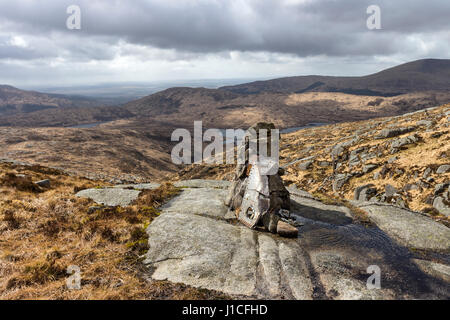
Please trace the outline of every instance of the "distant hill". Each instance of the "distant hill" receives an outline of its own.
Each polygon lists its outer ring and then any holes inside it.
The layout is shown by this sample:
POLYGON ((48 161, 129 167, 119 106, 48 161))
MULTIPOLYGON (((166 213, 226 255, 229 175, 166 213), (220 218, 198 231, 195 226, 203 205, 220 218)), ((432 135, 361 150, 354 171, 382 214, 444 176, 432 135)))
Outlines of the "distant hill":
POLYGON ((426 59, 408 63, 370 75, 362 77, 301 76, 254 82, 233 86, 227 86, 217 89, 195 88, 171 88, 125 104, 124 108, 139 119, 151 118, 175 124, 186 125, 196 120, 203 120, 204 124, 210 127, 245 127, 257 121, 270 121, 281 127, 293 127, 313 122, 326 123, 361 120, 376 117, 398 115, 450 102, 450 60, 426 59))
POLYGON ((0 85, 0 116, 4 116, 25 113, 30 113, 42 110, 51 109, 81 107, 95 107, 103 105, 103 103, 91 98, 76 96, 71 96, 55 94, 49 94, 32 91, 26 91, 7 85, 0 85))
POLYGON ((450 59, 424 59, 403 64, 371 75, 360 77, 341 77, 319 76, 301 76, 276 79, 265 81, 259 81, 233 86, 226 86, 221 89, 241 94, 276 93, 294 93, 317 92, 337 92, 360 95, 385 96, 393 96, 401 94, 422 91, 450 91, 450 59))
POLYGON ((258 121, 271 121, 281 128, 295 127, 314 122, 327 123, 362 120, 377 117, 398 115, 450 102, 450 60, 425 59, 408 63, 363 77, 341 77, 307 76, 284 78, 223 87, 217 89, 178 87, 167 89, 117 107, 98 107, 101 103, 93 99, 79 97, 55 95, 21 90, 8 86, 0 86, 0 126, 24 126, 28 127, 67 126, 103 121, 131 119, 136 126, 144 125, 150 120, 180 126, 188 126, 201 119, 206 127, 213 128, 246 127, 258 121))
POLYGON ((105 105, 104 100, 99 100, 94 98, 72 95, 50 94, 33 91, 22 90, 8 85, 0 85, 0 126, 35 127, 64 127, 90 123, 102 122, 129 118, 135 115, 125 109, 115 106, 109 106, 105 105))

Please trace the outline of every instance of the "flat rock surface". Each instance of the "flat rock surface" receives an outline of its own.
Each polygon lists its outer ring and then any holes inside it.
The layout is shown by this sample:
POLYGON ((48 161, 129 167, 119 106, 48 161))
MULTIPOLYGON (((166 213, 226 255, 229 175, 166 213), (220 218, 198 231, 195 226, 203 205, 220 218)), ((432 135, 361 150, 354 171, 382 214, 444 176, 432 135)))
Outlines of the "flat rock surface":
POLYGON ((224 218, 228 210, 224 204, 224 200, 228 192, 226 189, 200 188, 197 187, 193 188, 184 188, 178 197, 174 198, 161 208, 165 213, 176 213, 195 214, 220 218, 224 218))
POLYGON ((197 180, 192 180, 178 181, 173 184, 177 187, 184 188, 211 188, 224 189, 228 189, 231 183, 227 181, 213 180, 203 180, 199 179, 197 180))
MULTIPOLYGON (((298 192, 291 198, 293 206, 293 215, 302 225, 297 239, 286 239, 263 231, 247 229, 234 220, 227 220, 227 209, 223 204, 227 189, 211 187, 211 183, 189 182, 192 187, 184 187, 182 193, 164 206, 161 214, 147 229, 150 247, 145 260, 152 278, 187 284, 197 287, 216 290, 239 297, 279 299, 350 299, 449 298, 448 281, 442 276, 449 264, 448 255, 432 251, 428 253, 438 262, 425 268, 423 264, 431 261, 420 259, 422 265, 416 264, 414 254, 378 227, 366 227, 355 223, 348 208, 323 204, 307 193, 298 192), (368 289, 366 285, 369 276, 367 268, 373 265, 379 266, 381 273, 381 289, 368 289)), ((441 239, 445 244, 449 239, 441 239)), ((428 224, 423 222, 427 229, 428 224)))
POLYGON ((156 189, 161 185, 157 183, 145 183, 143 184, 132 184, 118 185, 114 186, 114 188, 125 189, 145 190, 151 190, 156 189))
POLYGON ((410 248, 438 250, 450 250, 450 229, 447 227, 421 214, 397 207, 380 204, 366 203, 354 203, 368 213, 370 219, 375 222, 378 226, 391 237, 397 240, 401 244, 410 248))
POLYGON ((108 206, 127 206, 131 204, 131 202, 137 199, 141 191, 137 190, 133 190, 117 188, 107 188, 97 189, 88 189, 80 191, 75 195, 78 197, 87 198, 91 199, 97 203, 108 206))

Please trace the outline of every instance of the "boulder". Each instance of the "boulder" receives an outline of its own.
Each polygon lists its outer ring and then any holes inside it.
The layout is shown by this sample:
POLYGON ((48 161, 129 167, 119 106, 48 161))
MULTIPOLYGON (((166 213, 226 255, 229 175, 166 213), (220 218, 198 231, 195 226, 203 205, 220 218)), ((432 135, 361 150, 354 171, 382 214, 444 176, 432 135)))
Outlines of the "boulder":
POLYGON ((416 122, 416 124, 419 126, 431 127, 432 126, 436 123, 435 122, 428 120, 421 120, 416 122))
POLYGON ((369 165, 364 165, 362 169, 363 171, 363 173, 369 173, 378 168, 379 165, 375 164, 367 164, 369 165))
POLYGON ((135 200, 138 198, 141 191, 137 190, 133 190, 116 188, 109 188, 97 189, 87 189, 81 191, 76 194, 77 197, 86 198, 92 199, 94 202, 108 206, 127 206, 131 204, 135 200))
POLYGON ((305 171, 309 170, 312 166, 313 162, 312 160, 309 160, 299 164, 298 167, 299 170, 305 171))
POLYGON ((389 129, 382 129, 378 136, 374 137, 377 139, 382 139, 395 137, 400 135, 408 133, 413 131, 417 128, 412 126, 408 127, 405 127, 389 129))
POLYGON ((448 181, 447 183, 443 183, 439 184, 436 185, 434 191, 434 195, 436 195, 436 196, 444 192, 446 189, 450 184, 448 181))
POLYGON ((420 190, 420 187, 415 184, 406 184, 403 189, 406 192, 413 190, 420 190))
POLYGON ((385 177, 389 170, 388 167, 384 166, 383 168, 382 166, 382 169, 374 174, 373 178, 376 180, 380 179, 385 177))
POLYGON ((387 162, 389 164, 393 163, 399 159, 397 156, 395 156, 390 158, 389 158, 387 162))
POLYGON ((46 180, 41 180, 34 183, 40 187, 45 188, 49 188, 51 187, 51 183, 49 179, 44 179, 46 180))
POLYGON ((425 179, 432 173, 432 169, 428 167, 424 172, 422 177, 425 179))
POLYGON ((450 172, 450 165, 442 165, 437 169, 436 173, 439 174, 443 174, 448 172, 449 170, 450 172))
POLYGON ((354 200, 361 201, 367 201, 373 197, 375 194, 376 196, 377 191, 373 184, 368 184, 356 188, 354 194, 354 200))
POLYGON ((391 143, 391 149, 399 149, 405 146, 417 143, 419 140, 419 136, 415 134, 404 138, 400 138, 395 140, 391 143))
POLYGON ((353 176, 350 174, 338 174, 334 177, 333 184, 333 190, 334 192, 338 192, 350 179, 353 176))
POLYGON ((327 167, 331 166, 331 163, 327 161, 320 161, 319 163, 318 161, 318 166, 321 167, 327 167))
POLYGON ((437 210, 442 214, 448 217, 450 217, 450 202, 446 200, 442 197, 436 197, 433 202, 433 207, 437 210))

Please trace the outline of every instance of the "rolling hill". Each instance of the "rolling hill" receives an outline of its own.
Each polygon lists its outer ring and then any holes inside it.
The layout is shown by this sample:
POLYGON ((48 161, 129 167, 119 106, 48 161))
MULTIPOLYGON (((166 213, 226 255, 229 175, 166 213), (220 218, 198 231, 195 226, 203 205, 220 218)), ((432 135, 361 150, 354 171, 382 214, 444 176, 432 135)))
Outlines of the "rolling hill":
POLYGON ((58 127, 73 126, 86 123, 100 122, 121 119, 125 119, 134 115, 124 109, 113 106, 106 106, 102 101, 92 98, 80 96, 41 93, 41 92, 23 90, 7 85, 0 85, 0 126, 31 127, 58 127))
POLYGON ((337 92, 360 95, 389 96, 421 91, 450 91, 450 59, 424 59, 403 64, 374 74, 361 77, 340 77, 318 76, 304 76, 290 77, 264 81, 260 81, 233 86, 222 87, 221 89, 242 94, 256 94, 264 92, 269 93, 295 93, 318 92, 337 92))
POLYGON ((247 127, 258 121, 273 122, 280 128, 296 127, 315 122, 328 123, 363 120, 377 117, 398 115, 444 104, 450 102, 450 60, 426 59, 408 63, 363 77, 341 77, 305 76, 275 79, 213 89, 181 87, 170 88, 127 103, 121 106, 108 107, 93 99, 40 93, 20 90, 9 86, 0 86, 0 126, 43 127, 62 127, 97 122, 129 119, 128 127, 141 127, 150 121, 160 123, 169 123, 176 126, 191 126, 194 121, 203 120, 204 126, 210 128, 247 127))
POLYGON ((78 96, 70 96, 55 94, 49 94, 32 91, 26 91, 7 85, 0 85, 0 116, 4 116, 22 113, 30 113, 47 109, 69 108, 78 107, 94 107, 103 105, 95 99, 78 96))

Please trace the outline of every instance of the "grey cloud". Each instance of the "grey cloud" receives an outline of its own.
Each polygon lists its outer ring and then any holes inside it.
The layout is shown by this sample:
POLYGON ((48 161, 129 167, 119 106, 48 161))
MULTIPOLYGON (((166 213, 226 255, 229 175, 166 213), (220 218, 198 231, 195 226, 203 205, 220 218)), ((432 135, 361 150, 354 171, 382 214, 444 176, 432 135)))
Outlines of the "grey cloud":
POLYGON ((217 52, 229 50, 246 51, 263 51, 295 54, 299 56, 320 55, 339 56, 353 54, 369 55, 394 53, 402 50, 401 45, 404 40, 405 35, 450 29, 450 2, 446 0, 413 1, 407 0, 350 0, 342 1, 326 0, 306 1, 297 5, 283 5, 281 0, 215 1, 120 1, 65 0, 59 1, 42 0, 33 2, 17 0, 13 2, 2 1, 1 17, 14 23, 21 32, 36 33, 56 31, 66 33, 75 33, 84 41, 91 36, 102 36, 125 40, 132 43, 193 52, 217 52), (70 31, 65 28, 66 12, 67 5, 78 3, 82 10, 82 31, 70 31), (373 3, 379 4, 382 9, 383 30, 377 31, 366 30, 366 8, 373 3))
MULTIPOLYGON (((197 65, 216 70, 214 77, 220 77, 220 73, 229 74, 228 65, 239 66, 235 59, 242 61, 242 71, 236 70, 233 74, 245 77, 264 74, 261 70, 262 64, 267 66, 266 76, 274 76, 274 70, 280 70, 284 76, 289 64, 307 66, 307 73, 338 74, 348 74, 354 63, 362 73, 408 61, 427 57, 450 58, 450 0, 413 1, 409 0, 216 0, 46 0, 33 1, 21 0, 0 0, 0 80, 13 80, 14 76, 28 78, 33 71, 36 79, 42 75, 62 79, 71 71, 74 77, 91 79, 105 68, 109 68, 102 77, 123 77, 114 67, 117 57, 132 59, 134 64, 158 64, 158 76, 166 69, 177 73, 169 77, 186 77, 186 74, 210 75, 212 70, 198 70, 197 65), (382 30, 371 31, 366 28, 366 8, 373 4, 381 6, 382 30), (67 7, 74 4, 80 5, 82 13, 82 30, 70 30, 66 29, 67 7), (27 46, 15 46, 9 39, 13 36, 18 36, 26 40, 27 46), (98 69, 88 64, 93 61, 99 64, 98 69), (329 61, 335 61, 338 66, 328 66, 329 61)), ((291 74, 300 74, 304 69, 292 69, 291 74)), ((125 75, 132 78, 133 73, 125 75)))

